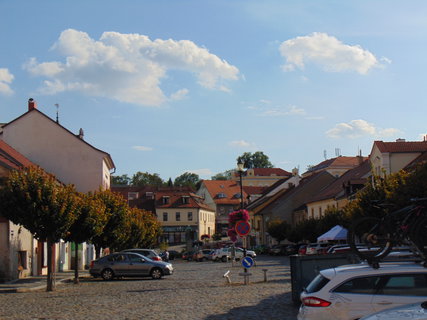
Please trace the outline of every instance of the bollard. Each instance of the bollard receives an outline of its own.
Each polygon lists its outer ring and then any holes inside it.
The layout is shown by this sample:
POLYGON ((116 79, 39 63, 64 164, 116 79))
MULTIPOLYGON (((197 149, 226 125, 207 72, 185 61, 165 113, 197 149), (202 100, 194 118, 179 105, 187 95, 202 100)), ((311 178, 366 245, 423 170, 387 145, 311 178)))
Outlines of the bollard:
POLYGON ((242 272, 244 273, 239 273, 239 276, 243 276, 244 278, 244 284, 247 285, 249 284, 249 277, 253 275, 252 274, 247 272, 242 272))
POLYGON ((228 284, 231 284, 230 274, 230 270, 229 270, 222 276, 227 279, 228 284))
POLYGON ((267 273, 268 269, 262 269, 262 270, 264 273, 264 282, 267 282, 267 273))

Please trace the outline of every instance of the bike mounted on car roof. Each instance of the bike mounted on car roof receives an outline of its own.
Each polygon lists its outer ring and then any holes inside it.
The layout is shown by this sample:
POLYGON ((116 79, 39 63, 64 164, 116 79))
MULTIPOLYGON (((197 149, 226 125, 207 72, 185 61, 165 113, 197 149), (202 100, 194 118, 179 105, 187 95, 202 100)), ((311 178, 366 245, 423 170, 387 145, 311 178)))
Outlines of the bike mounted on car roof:
MULTIPOLYGON (((395 246, 403 245, 408 246, 413 253, 419 256, 422 261, 424 267, 427 267, 427 198, 415 198, 410 200, 411 204, 403 208, 385 214, 381 218, 369 216, 360 218, 354 222, 348 231, 347 240, 353 252, 357 254, 361 259, 366 261, 375 268, 379 268, 379 262, 387 256, 395 246), (367 248, 361 248, 358 243, 364 244, 367 248)), ((373 206, 386 212, 386 208, 390 208, 390 204, 382 203, 372 203, 373 206)))

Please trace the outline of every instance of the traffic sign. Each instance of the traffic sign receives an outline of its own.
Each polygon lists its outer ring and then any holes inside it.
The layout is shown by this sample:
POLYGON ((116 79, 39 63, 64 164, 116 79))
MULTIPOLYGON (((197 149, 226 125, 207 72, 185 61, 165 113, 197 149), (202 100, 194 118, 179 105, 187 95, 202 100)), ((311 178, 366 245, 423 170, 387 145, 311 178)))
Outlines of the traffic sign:
POLYGON ((249 234, 251 229, 251 227, 249 223, 247 221, 241 220, 236 223, 235 229, 238 235, 241 236, 245 236, 249 234))
POLYGON ((242 259, 242 266, 245 268, 249 268, 253 266, 254 265, 254 261, 251 257, 247 256, 242 259))

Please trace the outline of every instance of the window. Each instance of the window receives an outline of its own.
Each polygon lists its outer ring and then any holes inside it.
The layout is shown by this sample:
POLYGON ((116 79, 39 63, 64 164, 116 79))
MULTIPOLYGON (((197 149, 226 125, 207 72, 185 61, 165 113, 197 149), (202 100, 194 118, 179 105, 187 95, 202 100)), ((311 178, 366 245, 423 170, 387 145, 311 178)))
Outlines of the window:
POLYGON ((18 268, 21 269, 22 267, 22 270, 27 269, 27 251, 18 251, 18 268))
POLYGON ((374 294, 378 285, 380 278, 379 276, 373 276, 369 277, 365 277, 355 278, 345 282, 335 289, 334 292, 344 293, 361 294, 374 294))
POLYGON ((163 204, 169 204, 169 198, 171 197, 167 196, 163 196, 162 198, 163 202, 163 204))
POLYGON ((134 200, 138 198, 138 192, 128 192, 128 200, 134 200))
POLYGON ((176 221, 180 221, 180 212, 176 212, 176 221))
POLYGON ((182 196, 182 203, 185 204, 189 204, 189 196, 182 196))
POLYGON ((169 213, 165 212, 163 214, 163 221, 168 221, 168 214, 169 213))
POLYGON ((222 198, 226 198, 227 197, 225 193, 218 193, 217 196, 217 198, 221 199, 222 198))
POLYGON ((388 295, 393 295, 416 296, 425 296, 427 291, 427 274, 414 274, 412 275, 397 275, 382 277, 382 279, 384 286, 380 289, 379 294, 388 295))
POLYGON ((190 221, 194 220, 193 219, 193 213, 192 212, 188 212, 187 216, 187 220, 190 221))

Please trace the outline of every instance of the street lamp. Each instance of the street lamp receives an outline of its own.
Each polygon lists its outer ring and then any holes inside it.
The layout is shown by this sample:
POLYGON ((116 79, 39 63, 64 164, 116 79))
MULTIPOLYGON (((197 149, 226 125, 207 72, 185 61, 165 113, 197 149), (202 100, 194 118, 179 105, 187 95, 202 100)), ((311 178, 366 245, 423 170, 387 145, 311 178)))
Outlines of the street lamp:
POLYGON ((237 170, 239 174, 240 180, 240 191, 241 209, 244 209, 243 189, 242 177, 244 170, 244 163, 240 161, 237 164, 237 170))

